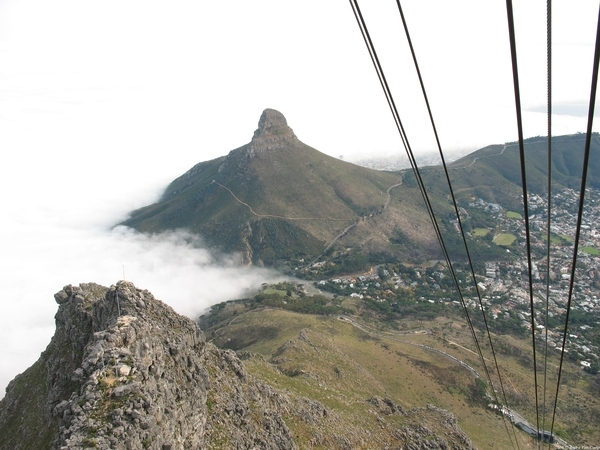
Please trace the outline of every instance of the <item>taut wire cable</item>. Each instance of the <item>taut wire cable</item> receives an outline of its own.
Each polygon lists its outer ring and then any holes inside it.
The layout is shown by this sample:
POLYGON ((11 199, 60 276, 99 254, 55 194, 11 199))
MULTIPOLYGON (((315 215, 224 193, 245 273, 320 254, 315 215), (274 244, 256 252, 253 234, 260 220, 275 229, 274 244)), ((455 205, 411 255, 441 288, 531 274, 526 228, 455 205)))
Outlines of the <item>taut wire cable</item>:
MULTIPOLYGON (((461 236, 465 250, 470 271, 474 287, 476 291, 490 347, 504 402, 508 409, 508 404, 497 358, 486 317, 481 294, 477 281, 472 260, 467 242, 461 217, 456 198, 443 152, 439 136, 422 76, 404 13, 401 5, 400 0, 396 0, 397 7, 400 15, 407 40, 419 81, 438 149, 452 201, 453 206, 458 223, 461 236)), ((518 447, 518 440, 513 426, 513 434, 518 447)), ((450 261, 449 265, 449 269, 454 275, 454 269, 450 261)), ((493 385, 490 378, 490 384, 493 391, 493 385)), ((510 434, 506 425, 505 426, 510 438, 510 434)), ((457 283, 457 290, 461 291, 457 283)), ((503 414, 502 416, 505 423, 506 422, 503 414)))
POLYGON ((563 336, 555 399, 553 410, 551 426, 551 434, 554 428, 555 418, 559 391, 568 329, 568 325, 573 293, 577 259, 585 196, 585 191, 587 180, 587 172, 591 147, 592 131, 598 79, 598 73, 600 57, 600 8, 599 10, 593 67, 591 88, 588 112, 588 119, 582 173, 578 213, 571 270, 567 306, 563 336))
POLYGON ((547 233, 546 237, 547 241, 546 256, 546 280, 544 334, 544 365, 542 423, 542 433, 545 429, 546 411, 547 380, 548 360, 548 329, 550 286, 551 241, 551 222, 552 200, 552 0, 547 0, 547 218, 546 229, 547 233))
POLYGON ((529 294, 531 318, 531 329, 533 360, 536 418, 536 424, 538 436, 540 430, 539 409, 537 371, 537 364, 535 338, 535 318, 533 298, 533 285, 529 217, 528 198, 525 161, 524 143, 519 82, 515 32, 512 2, 511 0, 506 0, 507 14, 511 52, 511 57, 513 72, 513 80, 519 144, 519 150, 521 166, 521 176, 526 238, 526 245, 528 268, 529 294))

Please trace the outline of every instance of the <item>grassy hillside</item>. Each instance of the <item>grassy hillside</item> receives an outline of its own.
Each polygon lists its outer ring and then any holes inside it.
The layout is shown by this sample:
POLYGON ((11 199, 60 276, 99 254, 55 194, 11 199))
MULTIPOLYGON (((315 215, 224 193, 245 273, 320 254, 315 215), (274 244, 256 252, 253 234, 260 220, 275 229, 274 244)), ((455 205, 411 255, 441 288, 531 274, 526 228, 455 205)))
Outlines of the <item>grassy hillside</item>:
MULTIPOLYGON (((513 438, 512 426, 486 405, 491 401, 484 392, 490 393, 481 361, 475 352, 470 334, 463 317, 450 315, 437 317, 433 320, 403 320, 387 325, 375 318, 352 316, 340 321, 339 316, 318 316, 268 308, 251 310, 242 302, 229 304, 201 322, 209 339, 219 346, 236 350, 244 356, 246 366, 251 373, 275 386, 319 401, 331 408, 345 420, 362 422, 372 417, 374 406, 366 401, 372 397, 387 398, 404 409, 423 407, 429 404, 451 411, 457 418, 459 425, 478 448, 512 448, 506 426, 513 438), (472 367, 483 376, 479 380, 468 370, 441 352, 451 355, 472 367)), ((555 431, 571 443, 589 445, 600 438, 598 430, 593 425, 600 416, 600 402, 587 387, 588 375, 568 362, 562 374, 565 380, 559 403, 555 431)), ((505 335, 493 335, 506 393, 509 405, 532 422, 536 421, 531 362, 526 355, 529 342, 505 335)), ((519 448, 536 448, 535 442, 523 432, 516 430, 519 448)), ((488 346, 482 337, 484 355, 488 360, 494 384, 498 386, 488 346)), ((548 372, 549 385, 555 382, 555 374, 548 372)), ((558 362, 551 359, 551 368, 558 362)))
POLYGON ((385 190, 400 179, 397 175, 363 168, 330 157, 300 143, 292 147, 274 152, 263 152, 249 159, 245 147, 233 151, 226 157, 199 164, 171 184, 159 202, 134 212, 124 224, 145 232, 156 232, 168 229, 184 228, 202 235, 213 245, 226 252, 246 252, 254 263, 260 260, 269 265, 277 259, 319 254, 330 240, 360 218, 382 208, 386 200, 385 190))
MULTIPOLYGON (((459 198, 467 200, 473 197, 480 197, 489 202, 501 203, 506 209, 522 210, 522 190, 521 169, 518 143, 514 142, 503 145, 493 145, 473 153, 449 165, 451 180, 459 198)), ((567 188, 580 189, 585 141, 585 134, 558 136, 552 139, 552 170, 553 189, 567 188)), ((527 186, 529 192, 544 196, 547 189, 547 140, 544 136, 524 140, 527 186)), ((588 187, 600 188, 600 137, 596 132, 592 137, 590 161, 588 168, 588 187)), ((428 186, 435 188, 430 175, 428 186)))
MULTIPOLYGON (((277 310, 259 310, 246 313, 239 311, 237 318, 227 326, 211 328, 213 341, 225 347, 250 351, 252 356, 246 354, 245 365, 252 374, 278 387, 319 401, 331 408, 343 418, 352 422, 364 421, 372 415, 372 406, 365 401, 373 397, 389 398, 405 409, 424 407, 429 404, 449 410, 457 416, 459 425, 479 448, 511 448, 500 417, 486 407, 487 401, 474 377, 451 360, 412 344, 431 344, 432 338, 426 334, 392 335, 366 332, 335 318, 306 315, 277 310)), ((528 443, 528 438, 523 438, 522 444, 528 443)))
MULTIPOLYGON (((133 212, 123 224, 144 232, 154 233, 174 229, 186 229, 201 236, 214 249, 228 253, 240 253, 242 263, 283 267, 290 271, 327 259, 340 269, 344 267, 365 269, 370 264, 397 261, 416 263, 444 257, 421 193, 412 171, 393 173, 367 169, 328 156, 304 144, 297 139, 281 114, 273 110, 265 110, 251 142, 220 158, 198 164, 169 185, 159 202, 133 212)), ((449 175, 459 207, 464 208, 481 198, 518 214, 523 214, 520 161, 517 142, 485 147, 449 165, 449 175)), ((445 174, 440 166, 420 168, 435 218, 452 260, 464 260, 466 256, 461 237, 456 228, 456 216, 445 174)), ((553 189, 579 188, 585 135, 553 137, 553 189)), ((547 182, 546 138, 532 138, 525 141, 527 185, 530 192, 544 195, 547 182)), ((508 257, 500 247, 481 239, 470 239, 469 251, 488 260, 499 260, 508 257)), ((588 186, 600 186, 600 137, 594 134, 588 186)), ((468 229, 490 227, 489 218, 472 209, 464 213, 474 219, 466 223, 468 229)))
MULTIPOLYGON (((247 263, 274 265, 279 261, 311 259, 319 255, 342 234, 365 219, 382 213, 389 201, 388 190, 402 181, 399 174, 368 169, 330 157, 304 144, 297 139, 281 114, 272 110, 265 110, 251 143, 230 152, 227 156, 198 164, 169 185, 159 202, 132 212, 130 218, 122 223, 140 231, 153 233, 171 229, 183 228, 203 236, 210 245, 224 252, 240 252, 247 263)), ((410 210, 411 216, 423 214, 410 210)))

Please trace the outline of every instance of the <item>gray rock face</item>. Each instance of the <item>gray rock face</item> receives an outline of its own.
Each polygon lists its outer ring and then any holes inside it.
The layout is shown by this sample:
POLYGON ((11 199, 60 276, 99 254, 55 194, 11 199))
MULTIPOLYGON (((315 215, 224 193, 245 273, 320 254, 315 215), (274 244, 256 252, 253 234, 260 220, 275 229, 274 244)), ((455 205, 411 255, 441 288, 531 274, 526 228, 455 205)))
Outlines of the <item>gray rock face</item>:
POLYGON ((253 140, 256 140, 262 137, 275 135, 295 137, 293 131, 288 125, 286 120, 282 113, 273 109, 265 109, 259 119, 258 128, 254 133, 253 140))
POLYGON ((36 365, 12 381, 0 406, 0 436, 9 437, 0 441, 0 449, 74 449, 87 448, 110 449, 159 449, 210 448, 217 428, 220 441, 235 443, 231 448, 251 448, 254 442, 263 442, 262 448, 295 448, 290 432, 277 411, 277 405, 283 400, 272 390, 248 381, 246 371, 234 352, 221 351, 206 343, 203 334, 194 322, 178 314, 147 291, 138 289, 131 283, 122 281, 109 288, 91 284, 65 287, 54 296, 60 307, 56 315, 57 329, 52 341, 36 365), (27 423, 31 417, 15 421, 15 417, 25 414, 35 415, 35 423, 27 423), (38 425, 49 431, 42 437, 36 435, 38 425), (35 380, 30 373, 34 367, 42 376, 35 380), (251 412, 250 397, 255 405, 251 412))
POLYGON ((259 120, 258 128, 255 132, 251 142, 247 147, 247 155, 253 156, 259 153, 276 150, 287 147, 291 144, 299 143, 298 139, 291 128, 287 124, 285 117, 278 111, 271 109, 265 109, 262 114, 259 120))
MULTIPOLYGON (((262 154, 267 154, 274 151, 287 149, 292 151, 299 146, 303 145, 288 125, 286 119, 282 113, 273 109, 265 109, 261 115, 259 120, 258 127, 255 131, 251 142, 237 149, 231 151, 224 159, 217 172, 220 172, 231 166, 243 169, 247 165, 249 160, 262 154)), ((194 168, 189 172, 194 174, 198 173, 194 168)))

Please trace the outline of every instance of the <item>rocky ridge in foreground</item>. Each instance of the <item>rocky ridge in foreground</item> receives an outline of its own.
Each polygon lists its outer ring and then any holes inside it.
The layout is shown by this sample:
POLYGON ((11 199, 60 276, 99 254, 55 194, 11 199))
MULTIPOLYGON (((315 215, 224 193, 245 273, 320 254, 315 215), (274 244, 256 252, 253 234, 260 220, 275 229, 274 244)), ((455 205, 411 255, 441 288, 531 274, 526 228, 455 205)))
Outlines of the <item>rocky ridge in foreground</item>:
POLYGON ((405 448, 410 449, 473 448, 451 414, 434 407, 405 411, 389 399, 366 399, 378 413, 378 426, 366 429, 347 423, 333 410, 314 400, 276 389, 247 374, 243 363, 233 351, 219 349, 207 341, 196 323, 178 314, 147 291, 136 288, 132 283, 122 281, 109 288, 91 283, 65 287, 54 296, 59 306, 56 316, 56 332, 49 345, 35 364, 12 381, 0 406, 0 450, 97 448, 102 449, 154 449, 163 450, 213 448, 246 449, 345 448, 405 448), (402 421, 401 427, 386 425, 386 415, 402 421))

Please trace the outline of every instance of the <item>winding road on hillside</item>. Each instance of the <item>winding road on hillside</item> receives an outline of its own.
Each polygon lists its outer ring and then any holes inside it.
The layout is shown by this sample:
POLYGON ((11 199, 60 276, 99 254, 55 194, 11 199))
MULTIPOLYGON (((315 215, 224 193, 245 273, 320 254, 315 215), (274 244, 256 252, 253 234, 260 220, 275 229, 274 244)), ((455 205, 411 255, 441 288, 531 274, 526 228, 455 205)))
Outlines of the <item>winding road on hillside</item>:
POLYGON ((502 155, 508 147, 516 146, 516 144, 507 145, 505 144, 500 152, 495 154, 490 155, 486 155, 475 157, 471 163, 467 165, 452 167, 454 170, 459 169, 468 168, 474 165, 479 159, 493 157, 502 155))
MULTIPOLYGON (((315 258, 312 262, 316 261, 331 247, 342 237, 347 234, 350 229, 357 225, 362 221, 370 219, 374 216, 372 215, 363 217, 356 222, 351 225, 347 227, 339 234, 332 239, 327 245, 322 254, 315 258)), ((383 212, 389 205, 391 201, 391 190, 396 187, 402 185, 402 179, 400 182, 389 187, 386 191, 387 196, 386 201, 383 206, 381 212, 383 212)))
POLYGON ((250 213, 258 217, 263 217, 278 218, 288 220, 317 220, 340 221, 347 221, 351 219, 340 219, 324 217, 290 217, 268 214, 260 214, 255 212, 251 206, 243 201, 237 197, 231 189, 215 180, 212 180, 211 184, 213 183, 228 191, 236 201, 242 205, 247 207, 250 213))
POLYGON ((400 180, 400 182, 389 187, 386 192, 387 194, 387 198, 385 203, 383 207, 383 211, 384 210, 389 206, 391 199, 391 191, 392 189, 401 185, 402 185, 402 180, 400 180))
MULTIPOLYGON (((343 219, 323 217, 289 217, 270 214, 260 214, 254 211, 252 207, 247 203, 238 198, 230 188, 214 180, 212 180, 211 184, 215 184, 229 192, 236 202, 244 206, 256 217, 264 217, 277 218, 287 220, 316 220, 339 221, 348 221, 352 219, 343 219)), ((309 266, 320 259, 326 251, 330 249, 336 242, 362 221, 371 219, 374 214, 362 217, 342 230, 341 232, 330 240, 325 247, 322 253, 312 260, 308 265, 309 266)), ((388 187, 386 191, 387 198, 382 208, 378 213, 381 213, 388 208, 391 201, 391 190, 396 187, 402 185, 402 178, 399 182, 388 187)))
POLYGON ((440 354, 454 361, 472 373, 477 378, 482 378, 480 374, 471 366, 465 362, 441 350, 422 344, 418 344, 399 339, 397 336, 418 335, 423 335, 432 334, 430 330, 427 329, 411 330, 405 332, 387 333, 382 332, 357 321, 347 316, 338 316, 338 320, 348 323, 366 333, 378 337, 384 337, 405 344, 419 347, 428 351, 440 354))
MULTIPOLYGON (((337 319, 349 324, 362 331, 372 336, 378 337, 382 337, 402 343, 419 347, 431 352, 435 352, 444 356, 454 361, 472 373, 476 378, 483 379, 479 373, 472 367, 465 362, 441 350, 422 344, 418 344, 401 340, 397 336, 432 334, 429 329, 422 329, 394 332, 396 333, 383 332, 367 325, 359 322, 347 316, 338 316, 337 319)), ((503 414, 508 417, 513 424, 523 431, 531 435, 536 433, 536 427, 512 408, 504 410, 503 414)), ((554 435, 554 440, 555 444, 563 445, 567 448, 572 448, 563 440, 554 435)), ((472 353, 472 351, 453 342, 449 341, 449 343, 461 348, 472 353)), ((547 430, 543 433, 549 433, 547 430)))
MULTIPOLYGON (((258 217, 267 217, 278 218, 288 220, 318 220, 341 221, 347 221, 351 219, 341 219, 326 217, 291 217, 268 214, 260 214, 254 211, 250 205, 238 198, 231 189, 215 180, 212 180, 213 183, 228 191, 235 200, 242 205, 247 207, 250 213, 258 217)), ((386 190, 387 198, 381 211, 385 210, 388 207, 391 200, 391 190, 396 187, 402 185, 402 180, 400 182, 391 186, 386 190)), ((348 227, 332 240, 329 246, 346 233, 351 228, 364 219, 361 219, 348 227)))

